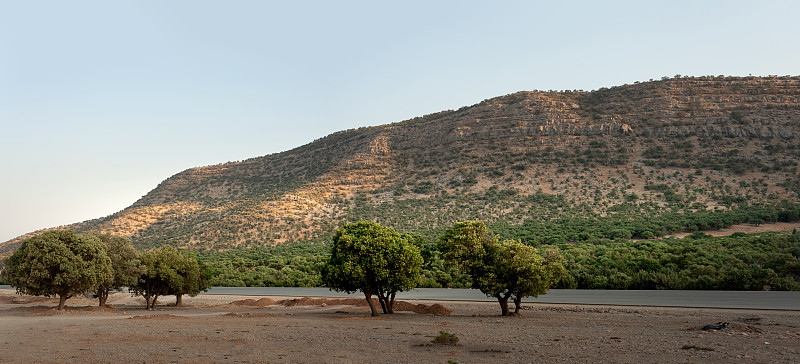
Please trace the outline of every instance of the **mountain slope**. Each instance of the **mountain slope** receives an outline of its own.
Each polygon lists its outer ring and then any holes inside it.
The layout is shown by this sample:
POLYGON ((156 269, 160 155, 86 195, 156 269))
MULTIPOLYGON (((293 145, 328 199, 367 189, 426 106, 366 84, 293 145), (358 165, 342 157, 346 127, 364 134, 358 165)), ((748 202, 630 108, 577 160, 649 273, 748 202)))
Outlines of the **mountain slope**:
MULTIPOLYGON (((325 241, 342 222, 363 219, 375 220, 402 230, 413 230, 429 236, 458 220, 473 219, 514 224, 563 216, 601 216, 623 212, 645 216, 664 212, 726 209, 739 204, 797 202, 800 186, 797 169, 800 158, 800 77, 700 77, 667 79, 591 91, 539 91, 521 92, 487 100, 475 105, 387 125, 338 132, 292 150, 238 162, 190 169, 168 178, 132 206, 110 216, 69 226, 80 231, 99 231, 130 236, 140 248, 169 244, 196 249, 226 249, 307 240, 325 241)), ((20 241, 16 238, 0 247, 0 253, 9 251, 20 241)))

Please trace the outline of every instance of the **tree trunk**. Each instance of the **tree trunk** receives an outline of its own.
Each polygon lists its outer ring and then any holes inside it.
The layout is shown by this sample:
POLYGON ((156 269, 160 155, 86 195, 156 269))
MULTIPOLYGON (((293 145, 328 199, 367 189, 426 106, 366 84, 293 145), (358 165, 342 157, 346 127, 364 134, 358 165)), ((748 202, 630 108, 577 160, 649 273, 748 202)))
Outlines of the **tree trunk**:
POLYGON ((182 305, 182 294, 177 294, 176 297, 176 307, 181 307, 182 305))
POLYGON ((96 292, 99 302, 99 306, 106 306, 107 300, 109 295, 109 291, 105 289, 98 289, 96 292))
POLYGON ((146 300, 146 310, 150 310, 154 309, 154 307, 157 301, 158 295, 146 294, 144 296, 146 300))
POLYGON ((515 315, 519 315, 519 311, 521 306, 521 297, 514 297, 515 310, 514 313, 515 315))
POLYGON ((495 296, 498 300, 499 303, 501 307, 501 310, 502 316, 508 316, 510 315, 508 305, 509 294, 504 296, 499 294, 495 296))
POLYGON ((382 290, 378 290, 377 297, 378 295, 378 300, 381 306, 381 308, 384 314, 388 314, 387 301, 386 296, 382 290))
POLYGON ((393 314, 393 304, 394 306, 396 292, 387 293, 382 290, 378 290, 377 296, 384 314, 393 314))
POLYGON ((371 299, 372 293, 367 291, 368 292, 364 292, 366 297, 366 299, 370 307, 371 311, 371 316, 379 316, 379 313, 375 304, 371 299))
POLYGON ((393 314, 393 304, 394 306, 396 292, 392 291, 389 297, 389 299, 387 304, 388 308, 388 312, 389 314, 393 314))
POLYGON ((69 295, 65 294, 59 294, 59 298, 58 311, 62 311, 64 309, 66 300, 70 297, 69 295))

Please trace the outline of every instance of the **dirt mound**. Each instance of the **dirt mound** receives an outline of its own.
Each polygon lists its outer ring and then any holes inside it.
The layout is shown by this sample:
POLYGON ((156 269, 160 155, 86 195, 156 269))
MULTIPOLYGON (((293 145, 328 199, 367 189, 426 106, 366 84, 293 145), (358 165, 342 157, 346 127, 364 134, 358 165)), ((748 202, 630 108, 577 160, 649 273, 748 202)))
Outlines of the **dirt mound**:
POLYGON ((270 298, 265 297, 258 300, 252 299, 247 299, 235 301, 231 302, 231 305, 243 306, 247 306, 262 307, 271 305, 276 304, 274 300, 270 298))
POLYGON ((419 314, 445 315, 449 315, 452 313, 452 309, 450 309, 440 304, 437 303, 429 306, 421 304, 417 306, 418 310, 413 311, 419 314), (420 306, 426 306, 424 307, 418 307, 420 306))
MULTIPOLYGON (((329 304, 334 305, 346 305, 355 306, 359 307, 368 306, 368 303, 365 298, 344 298, 340 299, 329 300, 329 304)), ((378 299, 373 299, 374 304, 379 305, 378 299)))
MULTIPOLYGON (((404 301, 395 301, 394 306, 394 311, 407 311, 414 312, 416 309, 418 305, 414 304, 404 301)), ((426 306, 422 304, 421 304, 419 305, 426 306)))
MULTIPOLYGON (((288 299, 279 301, 278 304, 288 307, 299 306, 319 306, 338 305, 361 306, 367 306, 367 303, 365 299, 353 298, 342 298, 338 299, 318 298, 305 297, 297 299, 288 299)), ((376 298, 372 300, 378 305, 376 298)))
POLYGON ((394 311, 407 311, 414 312, 420 314, 445 315, 449 315, 452 311, 452 310, 440 304, 427 305, 425 304, 414 304, 404 301, 396 301, 394 305, 394 311))
POLYGON ((299 306, 315 306, 320 305, 326 301, 325 299, 316 299, 308 297, 302 297, 304 298, 292 299, 287 299, 279 301, 278 304, 288 307, 299 306))

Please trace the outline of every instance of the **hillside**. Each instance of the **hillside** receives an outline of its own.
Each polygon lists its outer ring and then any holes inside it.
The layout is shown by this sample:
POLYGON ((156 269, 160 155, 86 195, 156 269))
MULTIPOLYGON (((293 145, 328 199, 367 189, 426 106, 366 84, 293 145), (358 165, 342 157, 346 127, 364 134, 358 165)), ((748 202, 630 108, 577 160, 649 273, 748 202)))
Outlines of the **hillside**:
MULTIPOLYGON (((458 220, 474 219, 510 226, 562 217, 600 217, 617 214, 644 217, 676 212, 724 210, 739 206, 800 200, 800 77, 719 77, 668 78, 592 91, 526 91, 490 99, 471 106, 386 125, 341 131, 288 151, 242 161, 190 169, 170 177, 131 206, 113 215, 68 226, 79 231, 97 231, 130 236, 139 248, 170 244, 197 250, 215 250, 272 245, 296 241, 327 241, 334 230, 347 220, 370 219, 403 231, 415 231, 431 237, 458 220)), ((0 256, 6 255, 20 242, 20 237, 0 245, 0 256)))

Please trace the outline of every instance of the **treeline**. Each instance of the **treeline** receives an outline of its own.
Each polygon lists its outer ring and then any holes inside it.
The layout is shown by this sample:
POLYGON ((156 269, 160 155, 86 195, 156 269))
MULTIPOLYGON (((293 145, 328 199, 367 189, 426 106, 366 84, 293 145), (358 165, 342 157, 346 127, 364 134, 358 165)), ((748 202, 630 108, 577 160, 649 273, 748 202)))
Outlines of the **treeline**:
POLYGON ((209 282, 211 286, 250 287, 318 287, 322 285, 320 273, 330 254, 329 246, 308 241, 269 247, 261 247, 232 250, 221 252, 205 252, 199 254, 199 258, 203 260, 212 271, 212 277, 209 282))
MULTIPOLYGON (((791 222, 800 221, 800 208, 792 203, 774 206, 751 206, 725 211, 706 211, 683 213, 668 213, 643 217, 622 212, 611 216, 590 218, 559 218, 527 221, 517 225, 499 222, 488 225, 497 240, 515 239, 541 250, 556 246, 561 253, 566 273, 557 287, 595 289, 651 289, 800 290, 800 236, 795 233, 734 234, 726 237, 712 237, 701 232, 743 223, 758 224, 784 221, 791 222), (660 236, 681 231, 696 232, 685 239, 655 239, 660 236)), ((199 252, 197 256, 209 286, 256 287, 260 286, 319 287, 323 285, 321 272, 330 254, 330 245, 316 242, 297 242, 278 246, 228 250, 223 252, 199 252)), ((439 234, 417 235, 415 244, 420 247, 424 262, 421 269, 421 287, 442 287, 463 288, 473 286, 469 275, 447 266, 439 247, 439 234)))
POLYGON ((559 284, 560 288, 608 289, 763 290, 800 290, 800 239, 797 234, 788 233, 734 234, 724 237, 713 237, 700 231, 682 239, 670 238, 658 240, 628 241, 604 241, 594 244, 556 244, 564 257, 563 263, 568 273, 559 284))
MULTIPOLYGON (((792 233, 733 234, 725 237, 714 237, 701 232, 682 239, 671 238, 634 241, 623 239, 614 240, 602 239, 589 243, 566 242, 554 244, 536 245, 541 251, 556 246, 563 257, 562 263, 567 273, 556 287, 587 289, 696 289, 719 290, 800 290, 800 236, 792 233)), ((209 283, 213 286, 322 286, 320 272, 329 254, 327 244, 297 243, 292 245, 250 249, 206 254, 201 256, 214 273, 209 283)), ((421 287, 438 288, 444 287, 461 288, 471 287, 472 283, 469 276, 447 266, 436 241, 425 241, 422 251, 424 261, 421 271, 421 287)))
POLYGON ((197 259, 195 255, 169 246, 143 252, 136 251, 128 238, 110 235, 78 234, 71 230, 52 230, 24 240, 14 254, 5 260, 5 265, 0 275, 5 282, 17 289, 17 293, 59 298, 58 310, 64 309, 66 300, 71 297, 92 293, 99 299, 99 306, 105 306, 110 293, 127 288, 131 293, 145 297, 147 309, 153 309, 160 295, 176 295, 176 306, 182 305, 182 295, 196 296, 199 292, 207 290, 210 273, 203 262, 197 259))
POLYGON ((516 225, 499 222, 489 226, 503 239, 519 239, 531 245, 550 244, 557 244, 569 242, 584 243, 597 243, 604 239, 618 240, 623 239, 651 239, 677 232, 689 232, 715 230, 744 223, 757 225, 767 223, 800 221, 800 205, 785 203, 776 205, 764 206, 746 206, 731 210, 686 212, 685 213, 669 212, 652 216, 643 216, 639 213, 628 214, 623 211, 609 216, 601 217, 562 217, 545 220, 536 220, 530 219, 521 224, 516 225))

